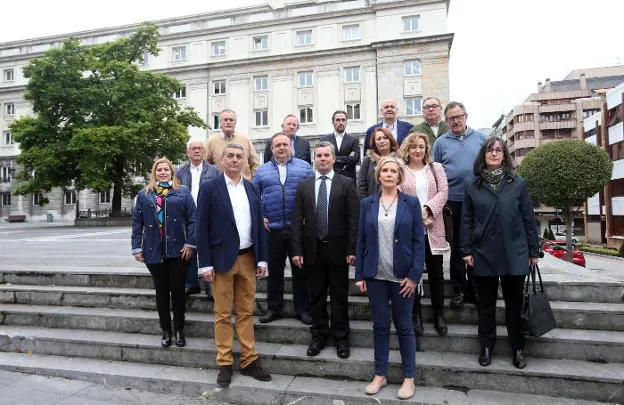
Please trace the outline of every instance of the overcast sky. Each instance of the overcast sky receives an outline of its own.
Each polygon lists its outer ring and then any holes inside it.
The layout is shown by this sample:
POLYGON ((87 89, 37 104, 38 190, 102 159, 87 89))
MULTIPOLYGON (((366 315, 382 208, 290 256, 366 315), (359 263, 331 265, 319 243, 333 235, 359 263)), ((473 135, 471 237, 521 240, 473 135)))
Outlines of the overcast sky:
MULTIPOLYGON (((449 15, 449 30, 455 34, 451 52, 450 73, 450 98, 465 103, 469 114, 468 124, 475 128, 490 127, 498 118, 535 91, 538 82, 545 79, 560 80, 572 69, 624 64, 624 51, 622 32, 624 24, 624 0, 594 0, 588 1, 550 0, 451 0, 449 15)), ((165 1, 161 0, 110 0, 94 3, 74 0, 38 1, 20 0, 2 8, 0 19, 0 42, 39 37, 151 20, 261 4, 264 0, 229 0, 225 2, 188 0, 165 1)))

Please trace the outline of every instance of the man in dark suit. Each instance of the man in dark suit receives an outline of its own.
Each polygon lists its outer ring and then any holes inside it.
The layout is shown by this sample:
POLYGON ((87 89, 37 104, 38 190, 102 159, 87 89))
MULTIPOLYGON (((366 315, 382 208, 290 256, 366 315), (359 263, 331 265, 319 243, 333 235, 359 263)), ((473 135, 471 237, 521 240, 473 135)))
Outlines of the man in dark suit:
MULTIPOLYGON (((190 161, 177 169, 176 176, 181 184, 186 185, 190 190, 194 201, 196 205, 200 186, 201 183, 215 178, 221 173, 215 166, 203 161, 205 150, 202 139, 192 138, 187 143, 187 155, 190 161)), ((201 293, 198 277, 197 256, 196 250, 188 265, 185 282, 185 289, 186 295, 201 293)), ((208 296, 210 292, 210 287, 207 283, 205 292, 208 296)))
POLYGON ((368 128, 366 132, 364 147, 364 155, 366 155, 367 150, 370 149, 370 140, 376 128, 386 128, 390 130, 399 144, 400 145, 402 141, 408 134, 413 125, 407 121, 398 120, 398 105, 396 101, 391 99, 383 101, 380 108, 380 112, 383 118, 382 121, 368 128))
MULTIPOLYGON (((299 122, 296 116, 290 114, 285 117, 281 126, 282 128, 282 133, 289 137, 291 141, 291 148, 292 156, 305 161, 311 164, 310 145, 307 139, 297 135, 297 132, 299 128, 299 122)), ((272 160, 272 149, 271 138, 267 140, 267 141, 264 153, 264 164, 272 160)))
POLYGON ((360 160, 360 153, 359 140, 345 132, 347 124, 347 115, 345 111, 337 110, 332 114, 332 122, 334 129, 334 133, 329 135, 323 136, 319 141, 328 141, 334 146, 336 153, 336 161, 334 165, 334 172, 350 178, 356 181, 356 166, 360 160))
POLYGON ((233 359, 232 350, 233 337, 232 312, 234 307, 236 314, 236 330, 240 346, 240 359, 241 373, 261 381, 270 381, 271 377, 260 365, 255 345, 253 326, 253 310, 255 302, 256 278, 267 276, 267 256, 266 235, 262 220, 259 192, 252 183, 242 177, 242 165, 245 151, 241 145, 230 143, 224 148, 221 161, 224 173, 215 179, 201 184, 196 215, 197 246, 199 262, 199 272, 207 282, 213 283, 215 343, 217 350, 216 360, 220 370, 216 383, 221 387, 228 387, 231 383, 233 359))
POLYGON ((297 190, 292 218, 292 240, 293 263, 299 266, 305 266, 309 279, 311 295, 312 339, 307 351, 308 356, 317 356, 325 345, 330 332, 326 301, 328 288, 331 301, 331 331, 339 358, 348 358, 350 354, 348 342, 349 327, 348 316, 349 265, 355 265, 355 256, 359 203, 353 180, 334 172, 333 167, 336 157, 333 145, 323 140, 314 147, 315 175, 301 182, 297 190))
POLYGON ((440 100, 435 97, 427 97, 423 102, 422 110, 423 110, 425 120, 421 123, 413 127, 408 133, 422 133, 427 135, 429 139, 431 147, 432 148, 438 136, 447 132, 448 128, 446 122, 442 118, 442 106, 440 100))

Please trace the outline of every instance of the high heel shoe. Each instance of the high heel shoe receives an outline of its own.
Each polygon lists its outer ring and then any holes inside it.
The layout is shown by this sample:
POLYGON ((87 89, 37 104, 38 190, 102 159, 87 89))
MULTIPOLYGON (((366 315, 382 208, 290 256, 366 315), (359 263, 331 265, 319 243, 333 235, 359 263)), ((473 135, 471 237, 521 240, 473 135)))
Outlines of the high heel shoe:
POLYGON ((387 385, 387 380, 385 377, 381 380, 372 379, 374 380, 365 387, 365 393, 369 395, 373 395, 377 394, 380 390, 382 388, 387 385))

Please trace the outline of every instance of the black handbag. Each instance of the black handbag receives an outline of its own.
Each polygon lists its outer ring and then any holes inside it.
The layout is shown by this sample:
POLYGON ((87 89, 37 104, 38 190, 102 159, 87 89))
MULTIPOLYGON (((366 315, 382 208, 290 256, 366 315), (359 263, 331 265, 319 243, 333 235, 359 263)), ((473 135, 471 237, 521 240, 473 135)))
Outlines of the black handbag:
MULTIPOLYGON (((447 242, 451 243, 454 237, 453 222, 453 217, 452 219, 453 214, 452 209, 446 204, 445 204, 442 211, 442 215, 444 224, 445 232, 445 237, 447 242)), ((436 185, 436 193, 439 189, 438 186, 438 182, 435 169, 432 162, 431 168, 436 185)))
POLYGON ((541 276, 538 265, 530 266, 526 280, 521 313, 521 317, 524 323, 524 334, 539 337, 557 327, 556 321, 547 296, 544 290, 541 276), (538 291, 536 280, 536 274, 539 281, 539 289, 538 291))

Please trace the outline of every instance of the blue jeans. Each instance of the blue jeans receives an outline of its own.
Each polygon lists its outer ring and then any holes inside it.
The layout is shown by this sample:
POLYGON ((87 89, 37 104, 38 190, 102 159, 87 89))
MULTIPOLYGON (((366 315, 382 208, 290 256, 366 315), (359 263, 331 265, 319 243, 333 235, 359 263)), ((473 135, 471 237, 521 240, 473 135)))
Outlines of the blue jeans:
POLYGON ((388 306, 390 301, 394 324, 398 337, 404 378, 415 378, 416 364, 415 360, 416 344, 412 320, 412 313, 414 301, 414 295, 405 299, 399 293, 401 288, 400 283, 373 279, 366 279, 369 302, 371 307, 373 318, 374 346, 375 375, 387 376, 389 352, 390 328, 390 320, 388 306))

